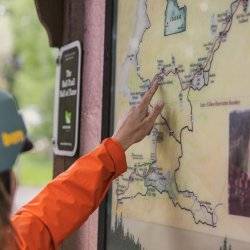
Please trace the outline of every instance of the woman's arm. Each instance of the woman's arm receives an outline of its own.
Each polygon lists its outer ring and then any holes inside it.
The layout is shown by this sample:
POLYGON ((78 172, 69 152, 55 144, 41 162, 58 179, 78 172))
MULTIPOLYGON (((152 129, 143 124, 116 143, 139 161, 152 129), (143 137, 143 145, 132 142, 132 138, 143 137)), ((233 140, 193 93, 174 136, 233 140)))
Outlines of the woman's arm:
POLYGON ((12 219, 13 226, 17 236, 17 242, 21 249, 55 249, 61 242, 61 241, 82 224, 99 205, 103 199, 113 179, 123 173, 127 168, 124 150, 120 144, 113 139, 107 139, 94 151, 78 160, 65 172, 60 175, 47 185, 40 194, 18 212, 12 219))
POLYGON ((164 103, 159 103, 149 112, 150 101, 158 88, 158 81, 162 79, 158 75, 154 80, 152 86, 147 92, 138 105, 132 108, 117 130, 112 138, 106 140, 94 151, 78 160, 65 172, 60 175, 54 180, 35 198, 25 206, 14 216, 12 221, 14 230, 16 233, 16 239, 20 249, 30 250, 39 249, 43 250, 48 249, 54 249, 73 231, 80 226, 99 205, 103 199, 112 181, 126 170, 127 166, 125 156, 125 151, 133 144, 143 139, 146 135, 150 133, 156 119, 162 110, 164 103))

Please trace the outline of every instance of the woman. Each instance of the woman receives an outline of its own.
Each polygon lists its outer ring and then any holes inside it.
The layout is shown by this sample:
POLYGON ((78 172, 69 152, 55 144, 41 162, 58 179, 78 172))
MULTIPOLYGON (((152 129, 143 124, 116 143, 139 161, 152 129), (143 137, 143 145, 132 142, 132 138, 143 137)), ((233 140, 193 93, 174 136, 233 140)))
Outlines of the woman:
MULTIPOLYGON (((34 250, 40 249, 44 250, 49 249, 56 249, 65 238, 82 224, 95 209, 99 206, 106 194, 113 180, 126 171, 127 167, 125 155, 125 151, 133 144, 142 140, 151 131, 155 121, 162 110, 164 105, 163 103, 159 103, 149 112, 148 108, 151 100, 158 87, 158 83, 161 77, 157 76, 153 81, 152 86, 146 93, 139 104, 131 109, 112 137, 105 140, 93 151, 77 160, 69 169, 60 175, 51 182, 30 202, 22 208, 10 219, 11 202, 14 192, 14 178, 11 170, 12 164, 0 161, 0 248, 5 250, 9 249, 34 250)), ((11 146, 16 147, 12 150, 19 148, 19 152, 23 150, 23 142, 18 141, 22 136, 22 131, 25 135, 25 130, 15 128, 14 132, 4 132, 0 125, 0 134, 2 134, 2 145, 6 145, 0 151, 0 158, 6 155, 11 146)), ((0 99, 0 114, 1 110, 1 97, 0 99)))

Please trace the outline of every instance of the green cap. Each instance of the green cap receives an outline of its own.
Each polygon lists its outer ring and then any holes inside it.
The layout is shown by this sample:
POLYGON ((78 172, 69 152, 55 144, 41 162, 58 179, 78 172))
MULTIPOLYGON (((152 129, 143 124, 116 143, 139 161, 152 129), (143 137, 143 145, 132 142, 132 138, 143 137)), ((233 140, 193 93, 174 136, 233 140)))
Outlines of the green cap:
POLYGON ((0 91, 0 172, 7 171, 5 170, 10 170, 13 166, 19 153, 23 151, 26 146, 26 134, 27 134, 25 125, 21 115, 18 112, 16 104, 12 96, 8 93, 4 91, 0 91))

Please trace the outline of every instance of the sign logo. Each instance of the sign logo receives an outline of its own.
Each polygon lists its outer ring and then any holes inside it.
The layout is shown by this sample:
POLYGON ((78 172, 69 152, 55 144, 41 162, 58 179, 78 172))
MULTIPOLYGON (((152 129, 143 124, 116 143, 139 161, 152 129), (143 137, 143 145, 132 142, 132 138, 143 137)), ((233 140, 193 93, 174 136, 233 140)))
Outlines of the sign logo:
POLYGON ((67 78, 71 78, 72 76, 72 71, 70 70, 66 70, 66 76, 67 78))
POLYGON ((66 110, 64 114, 65 122, 67 125, 71 124, 72 113, 66 110))

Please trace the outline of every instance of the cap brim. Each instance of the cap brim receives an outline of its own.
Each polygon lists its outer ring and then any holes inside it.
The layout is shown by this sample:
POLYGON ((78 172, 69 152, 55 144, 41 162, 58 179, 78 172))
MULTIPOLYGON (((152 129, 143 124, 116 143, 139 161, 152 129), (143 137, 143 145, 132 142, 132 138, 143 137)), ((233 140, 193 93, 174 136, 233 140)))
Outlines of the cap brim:
POLYGON ((26 137, 25 141, 24 142, 23 147, 21 151, 21 153, 27 152, 33 149, 33 147, 34 147, 32 142, 31 142, 29 138, 26 137))

